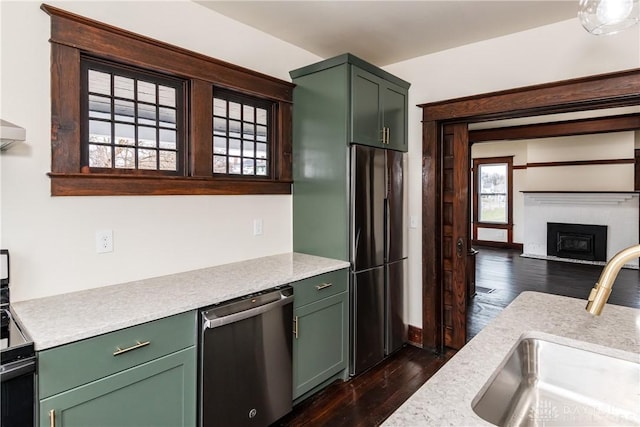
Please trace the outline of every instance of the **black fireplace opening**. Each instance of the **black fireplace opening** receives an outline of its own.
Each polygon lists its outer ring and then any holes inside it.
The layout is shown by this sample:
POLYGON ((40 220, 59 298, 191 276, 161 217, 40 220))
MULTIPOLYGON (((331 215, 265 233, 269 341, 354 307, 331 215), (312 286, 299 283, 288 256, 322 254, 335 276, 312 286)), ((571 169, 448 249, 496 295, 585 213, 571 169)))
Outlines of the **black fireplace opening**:
POLYGON ((591 225, 560 223, 553 223, 549 222, 547 225, 547 255, 573 259, 593 261, 606 261, 607 235, 607 225, 591 225))

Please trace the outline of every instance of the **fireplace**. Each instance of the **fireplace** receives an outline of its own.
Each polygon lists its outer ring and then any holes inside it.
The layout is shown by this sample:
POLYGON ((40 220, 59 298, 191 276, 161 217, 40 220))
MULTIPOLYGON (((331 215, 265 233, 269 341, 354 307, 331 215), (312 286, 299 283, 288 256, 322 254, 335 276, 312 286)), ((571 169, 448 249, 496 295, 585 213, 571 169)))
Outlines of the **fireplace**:
POLYGON ((607 226, 603 225, 589 225, 547 222, 547 255, 573 259, 592 261, 607 261, 607 226))

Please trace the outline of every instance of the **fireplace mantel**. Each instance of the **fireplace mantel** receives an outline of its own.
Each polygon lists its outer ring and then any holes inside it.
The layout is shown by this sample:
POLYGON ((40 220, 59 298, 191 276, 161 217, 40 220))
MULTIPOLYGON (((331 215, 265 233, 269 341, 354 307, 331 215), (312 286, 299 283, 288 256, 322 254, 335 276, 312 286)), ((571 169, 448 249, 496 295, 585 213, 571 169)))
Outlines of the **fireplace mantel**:
POLYGON ((583 205, 614 205, 626 202, 634 198, 640 197, 640 193, 633 191, 520 191, 529 199, 540 204, 560 204, 583 205))
MULTIPOLYGON (((611 258, 614 254, 623 249, 639 242, 639 229, 640 193, 632 191, 522 191, 524 200, 524 212, 523 255, 548 259, 547 252, 547 223, 559 223, 593 225, 604 225, 608 226, 607 239, 607 259, 611 258)), ((638 269, 638 259, 628 263, 638 269)))

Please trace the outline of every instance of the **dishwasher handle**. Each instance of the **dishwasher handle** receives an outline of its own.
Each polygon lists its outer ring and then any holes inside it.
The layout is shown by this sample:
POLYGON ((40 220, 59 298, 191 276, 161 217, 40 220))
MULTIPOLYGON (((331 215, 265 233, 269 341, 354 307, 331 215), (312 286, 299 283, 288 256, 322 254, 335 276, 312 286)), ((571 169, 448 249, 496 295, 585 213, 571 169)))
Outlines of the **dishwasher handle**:
MULTIPOLYGON (((223 315, 216 315, 220 308, 214 308, 202 313, 202 326, 203 330, 219 327, 243 320, 252 317, 262 314, 275 308, 289 304, 293 302, 294 295, 291 286, 275 292, 279 294, 279 298, 244 310, 223 315)), ((242 304, 247 306, 258 299, 247 298, 243 302, 235 304, 242 304)), ((269 294, 261 296, 268 298, 269 294)))

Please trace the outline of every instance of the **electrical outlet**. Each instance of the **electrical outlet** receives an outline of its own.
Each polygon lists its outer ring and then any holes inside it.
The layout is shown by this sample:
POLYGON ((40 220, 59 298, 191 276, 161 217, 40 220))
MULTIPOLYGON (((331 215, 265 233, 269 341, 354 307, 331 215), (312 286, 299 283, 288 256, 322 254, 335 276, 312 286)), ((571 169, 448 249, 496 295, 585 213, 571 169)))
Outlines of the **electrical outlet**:
POLYGON ((263 220, 260 218, 256 219, 254 219, 253 224, 253 232, 254 236, 258 236, 263 234, 263 220))
POLYGON ((96 253, 107 253, 113 251, 113 234, 112 230, 101 230, 96 232, 96 253))
POLYGON ((415 215, 411 215, 410 218, 410 228, 414 229, 417 228, 418 224, 417 218, 415 215))

